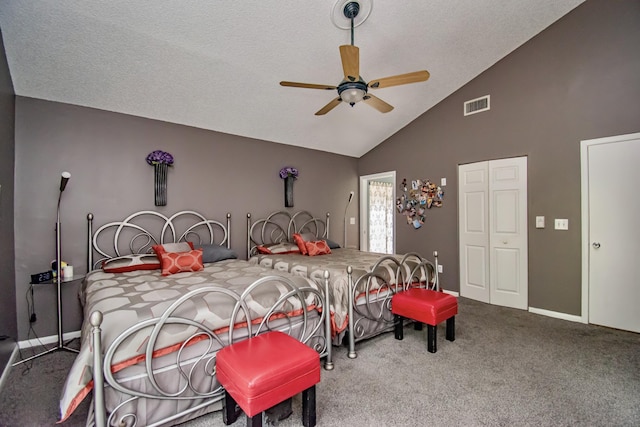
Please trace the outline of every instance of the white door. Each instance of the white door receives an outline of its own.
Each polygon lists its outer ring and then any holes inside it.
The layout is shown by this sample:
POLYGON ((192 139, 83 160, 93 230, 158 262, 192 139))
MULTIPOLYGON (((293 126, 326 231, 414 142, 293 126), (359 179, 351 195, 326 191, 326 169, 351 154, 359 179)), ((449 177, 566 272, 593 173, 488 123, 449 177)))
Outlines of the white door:
POLYGON ((603 138, 588 145, 588 238, 582 243, 588 246, 588 318, 590 323, 636 332, 640 332, 640 199, 639 195, 640 171, 638 164, 640 157, 640 133, 614 138, 603 138))
POLYGON ((481 162, 459 166, 458 178, 459 186, 459 226, 460 292, 461 296, 489 303, 490 299, 489 274, 489 218, 488 214, 489 186, 488 162, 481 162))
POLYGON ((461 295, 469 298, 504 306, 522 309, 526 309, 528 305, 527 207, 527 157, 521 157, 483 162, 459 166, 459 236, 461 295))
POLYGON ((490 291, 492 304, 527 310, 528 302, 528 261, 527 236, 527 157, 509 159, 502 159, 489 162, 490 226, 490 291))

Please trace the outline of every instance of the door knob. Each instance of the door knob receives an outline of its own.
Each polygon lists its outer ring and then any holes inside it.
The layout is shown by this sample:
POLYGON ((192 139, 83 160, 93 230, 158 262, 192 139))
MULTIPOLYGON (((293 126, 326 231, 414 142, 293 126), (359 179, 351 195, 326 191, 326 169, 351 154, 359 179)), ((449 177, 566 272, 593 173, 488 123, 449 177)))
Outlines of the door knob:
POLYGON ((596 249, 600 248, 600 246, 601 246, 599 242, 595 242, 591 245, 596 249))

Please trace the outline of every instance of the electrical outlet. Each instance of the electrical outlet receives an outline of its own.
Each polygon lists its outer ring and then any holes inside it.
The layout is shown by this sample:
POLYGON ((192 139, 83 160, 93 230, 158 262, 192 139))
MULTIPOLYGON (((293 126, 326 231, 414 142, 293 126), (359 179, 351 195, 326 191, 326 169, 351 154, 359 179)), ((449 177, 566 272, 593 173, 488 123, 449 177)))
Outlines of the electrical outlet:
POLYGON ((443 265, 439 264, 438 267, 438 273, 443 273, 443 265))
POLYGON ((536 228, 545 228, 545 217, 543 216, 536 216, 536 228))
POLYGON ((441 178, 441 186, 446 186, 446 182, 447 182, 446 178, 442 177, 444 178, 441 178))
POLYGON ((555 219, 555 229, 558 230, 568 230, 568 219, 555 219))
POLYGON ((350 217, 350 225, 355 225, 355 217, 350 217))
POLYGON ((37 320, 36 314, 34 313, 32 313, 29 320, 30 320, 30 323, 35 323, 37 320))

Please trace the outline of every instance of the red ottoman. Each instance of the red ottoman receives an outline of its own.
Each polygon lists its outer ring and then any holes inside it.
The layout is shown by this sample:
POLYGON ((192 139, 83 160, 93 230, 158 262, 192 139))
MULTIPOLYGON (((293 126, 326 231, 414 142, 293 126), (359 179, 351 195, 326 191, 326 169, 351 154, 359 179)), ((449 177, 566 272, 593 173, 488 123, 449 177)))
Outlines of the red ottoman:
POLYGON ((292 337, 281 332, 273 331, 228 346, 219 351, 216 357, 216 371, 218 380, 226 391, 223 412, 224 423, 228 425, 236 421, 239 414, 236 410, 236 403, 247 415, 247 426, 262 426, 262 412, 286 400, 303 391, 303 411, 302 418, 304 427, 313 427, 316 423, 315 386, 320 380, 320 368, 319 353, 292 337))
POLYGON ((419 288, 412 288, 405 291, 400 292, 394 295, 392 299, 392 312, 394 315, 395 338, 399 340, 403 340, 403 318, 407 318, 419 322, 416 326, 426 322, 428 330, 428 351, 434 354, 437 350, 437 325, 446 319, 446 339, 450 341, 455 341, 455 316, 458 312, 458 308, 457 299, 453 296, 442 292, 419 288))

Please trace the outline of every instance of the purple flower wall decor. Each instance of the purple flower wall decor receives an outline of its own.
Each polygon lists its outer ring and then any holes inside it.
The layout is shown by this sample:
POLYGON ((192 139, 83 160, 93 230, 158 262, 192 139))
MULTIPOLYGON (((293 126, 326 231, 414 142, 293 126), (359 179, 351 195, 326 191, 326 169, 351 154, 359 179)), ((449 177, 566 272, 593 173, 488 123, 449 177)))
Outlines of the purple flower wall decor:
POLYGON ((288 166, 282 168, 279 173, 280 178, 285 179, 288 177, 297 178, 299 173, 297 169, 293 167, 288 166))
POLYGON ((155 150, 147 155, 146 160, 148 164, 154 166, 154 202, 156 206, 166 206, 167 202, 167 185, 168 167, 172 166, 174 162, 174 158, 170 153, 159 150, 155 150))
POLYGON ((299 173, 297 169, 293 167, 288 166, 283 168, 279 171, 279 175, 284 181, 284 199, 285 207, 293 207, 293 184, 299 173))
POLYGON ((162 164, 166 164, 170 166, 174 164, 174 159, 172 155, 167 152, 159 150, 155 150, 147 155, 146 160, 149 165, 162 164))

